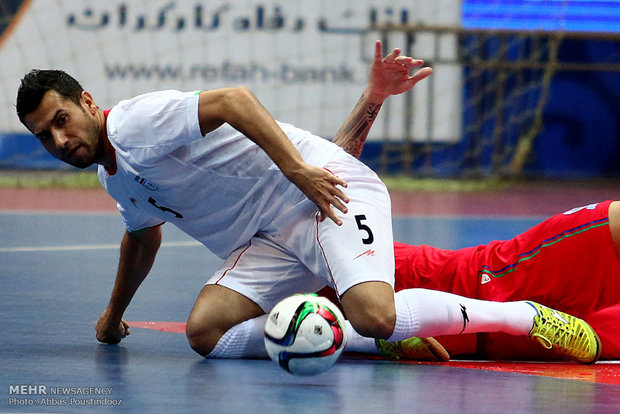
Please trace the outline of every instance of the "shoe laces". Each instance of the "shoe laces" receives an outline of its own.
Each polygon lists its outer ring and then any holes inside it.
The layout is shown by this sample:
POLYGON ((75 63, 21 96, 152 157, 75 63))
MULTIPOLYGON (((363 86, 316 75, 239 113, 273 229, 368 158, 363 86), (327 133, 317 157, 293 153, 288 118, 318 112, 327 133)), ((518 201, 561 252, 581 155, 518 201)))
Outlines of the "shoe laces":
POLYGON ((580 347, 571 347, 571 341, 576 341, 584 336, 577 334, 578 327, 573 326, 571 323, 567 323, 560 321, 557 317, 542 315, 537 317, 538 319, 537 323, 538 327, 537 331, 531 336, 537 339, 545 349, 550 349, 555 345, 563 350, 565 353, 573 355, 580 353, 588 353, 585 349, 579 353, 580 347))

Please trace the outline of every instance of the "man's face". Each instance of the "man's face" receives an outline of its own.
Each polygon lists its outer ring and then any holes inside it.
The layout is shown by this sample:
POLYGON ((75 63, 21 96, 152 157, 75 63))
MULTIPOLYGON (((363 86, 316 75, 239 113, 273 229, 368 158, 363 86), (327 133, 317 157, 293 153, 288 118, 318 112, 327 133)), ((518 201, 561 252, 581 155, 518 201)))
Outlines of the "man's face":
POLYGON ((97 122, 94 116, 95 112, 91 108, 96 108, 92 99, 87 93, 83 92, 80 105, 50 89, 50 91, 46 92, 37 109, 24 117, 25 125, 36 137, 52 156, 78 168, 86 168, 101 159, 103 148, 101 127, 97 122))

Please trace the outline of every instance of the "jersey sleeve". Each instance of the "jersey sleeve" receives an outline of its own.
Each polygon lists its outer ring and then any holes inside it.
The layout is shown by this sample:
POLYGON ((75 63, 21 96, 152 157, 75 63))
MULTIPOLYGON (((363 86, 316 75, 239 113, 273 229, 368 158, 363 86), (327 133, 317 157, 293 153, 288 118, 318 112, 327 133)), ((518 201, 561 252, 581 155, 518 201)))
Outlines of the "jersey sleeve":
POLYGON ((158 226, 164 224, 160 218, 147 216, 143 214, 138 214, 132 213, 132 209, 126 208, 117 202, 117 207, 121 215, 123 223, 128 231, 134 232, 148 228, 158 226))
POLYGON ((159 159, 185 144, 202 138, 198 115, 198 108, 199 92, 182 92, 174 90, 168 90, 144 94, 120 103, 112 109, 108 117, 108 135, 121 155, 130 159, 140 165, 147 166, 155 164, 159 159))

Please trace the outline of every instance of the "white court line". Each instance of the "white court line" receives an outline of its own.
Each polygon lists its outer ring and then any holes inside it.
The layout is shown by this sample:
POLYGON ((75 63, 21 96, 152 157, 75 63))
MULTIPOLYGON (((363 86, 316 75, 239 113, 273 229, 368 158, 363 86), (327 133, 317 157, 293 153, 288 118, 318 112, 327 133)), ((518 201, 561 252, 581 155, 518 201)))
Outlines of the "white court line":
MULTIPOLYGON (((115 244, 78 245, 56 246, 25 247, 0 247, 0 252, 41 252, 64 251, 98 250, 120 249, 120 242, 115 244)), ((161 247, 174 247, 197 246, 202 245, 196 241, 181 241, 179 242, 165 242, 161 244, 161 247)))

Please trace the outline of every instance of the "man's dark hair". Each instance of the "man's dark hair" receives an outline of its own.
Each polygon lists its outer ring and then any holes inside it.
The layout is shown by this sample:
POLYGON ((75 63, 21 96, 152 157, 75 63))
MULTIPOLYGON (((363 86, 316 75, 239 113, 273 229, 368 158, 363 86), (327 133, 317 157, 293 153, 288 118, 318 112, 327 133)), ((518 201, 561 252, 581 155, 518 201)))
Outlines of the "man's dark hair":
POLYGON ((18 90, 16 104, 17 115, 23 124, 25 116, 35 111, 40 104, 43 97, 47 91, 52 90, 80 105, 80 101, 81 93, 83 89, 79 82, 62 70, 44 70, 34 69, 25 75, 18 90))

